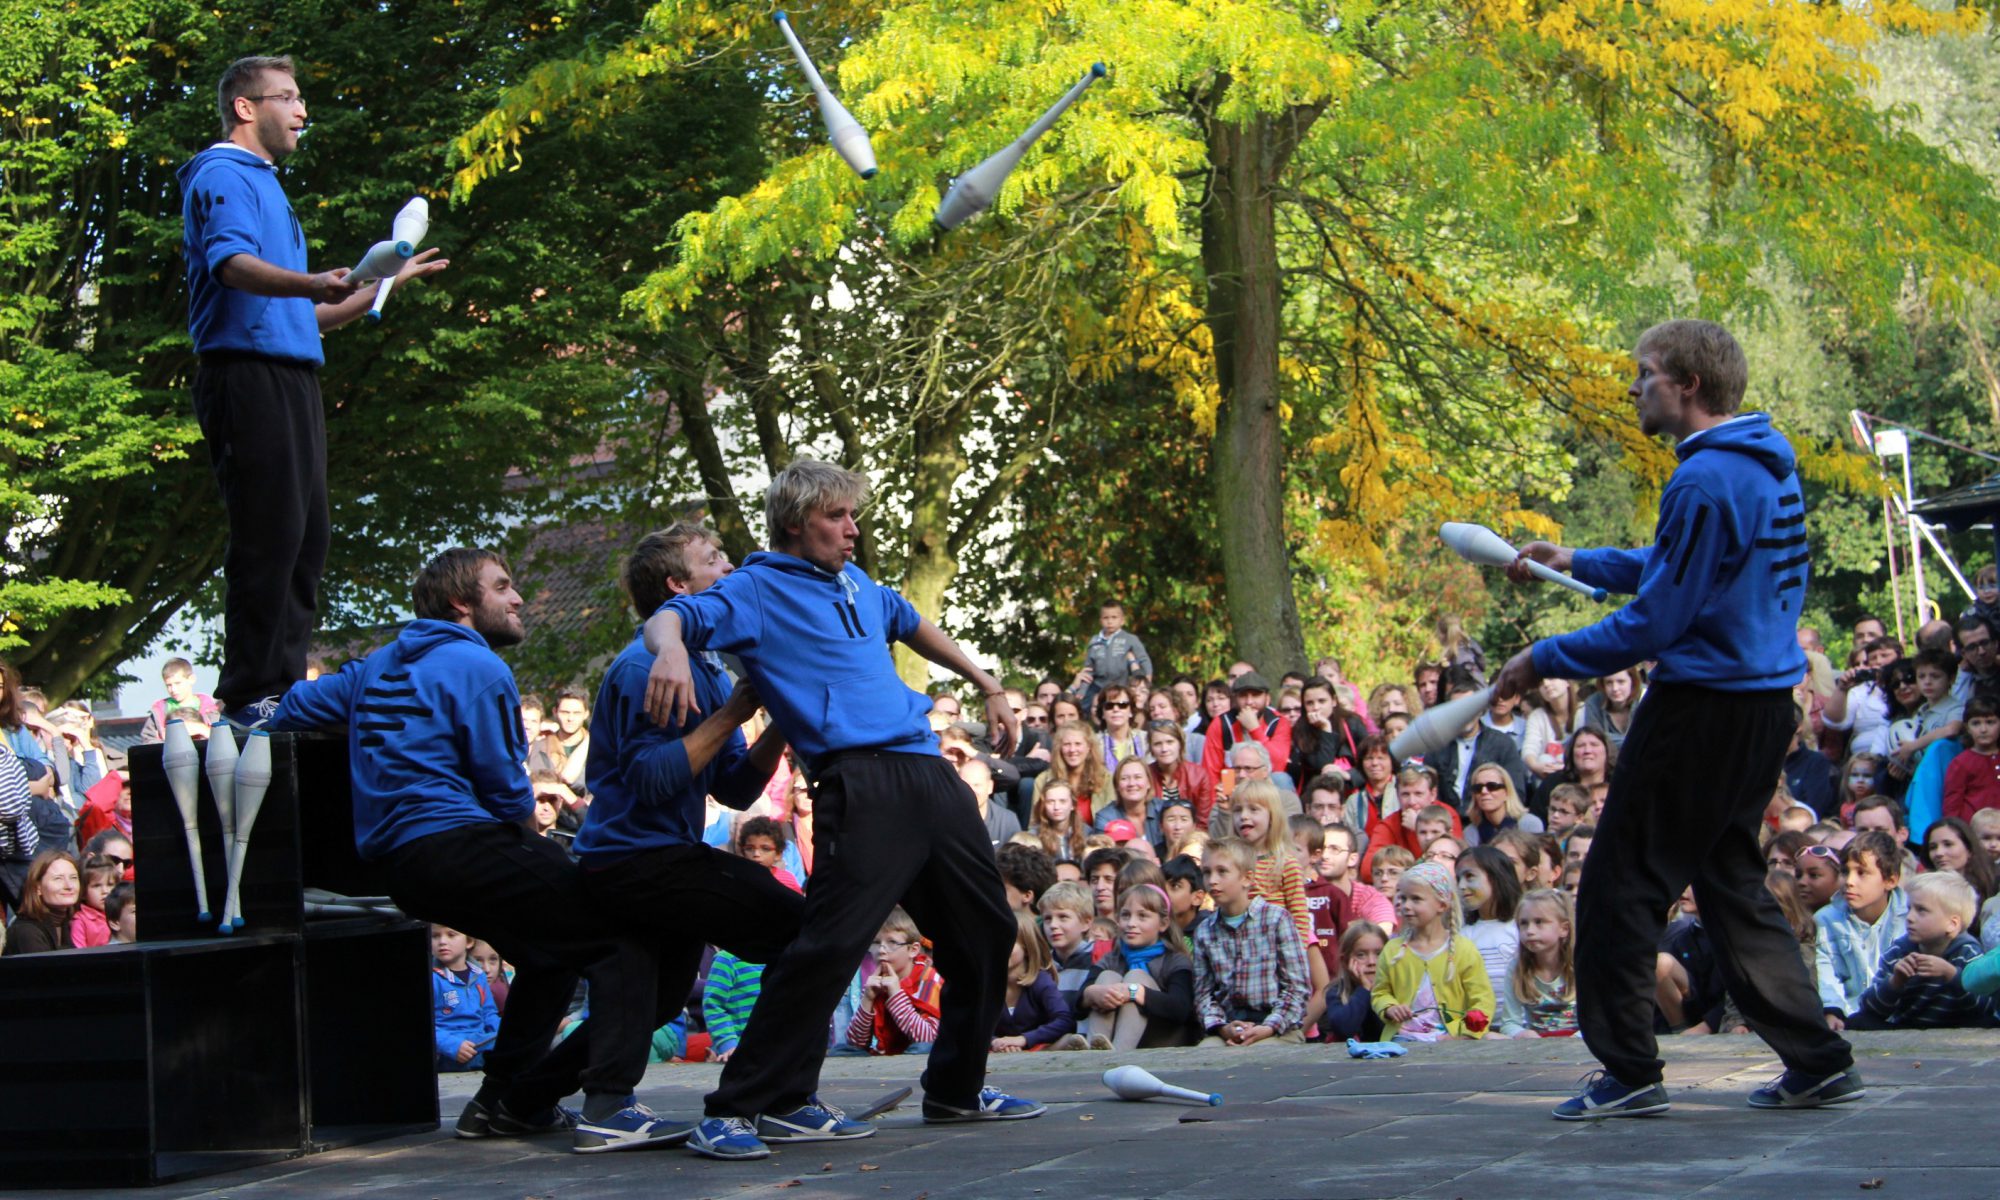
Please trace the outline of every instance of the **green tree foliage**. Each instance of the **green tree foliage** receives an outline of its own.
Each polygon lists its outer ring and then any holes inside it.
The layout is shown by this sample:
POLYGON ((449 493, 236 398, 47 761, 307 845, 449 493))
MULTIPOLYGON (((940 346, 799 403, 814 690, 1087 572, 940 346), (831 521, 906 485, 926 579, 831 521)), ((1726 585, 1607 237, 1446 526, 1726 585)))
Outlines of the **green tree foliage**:
POLYGON ((217 137, 213 85, 227 61, 245 53, 292 53, 313 122, 283 174, 318 268, 350 262, 413 192, 433 199, 432 241, 453 258, 453 270, 395 294, 380 326, 357 325, 328 336, 325 373, 335 537, 321 624, 376 621, 402 607, 413 570, 433 550, 457 540, 498 540, 510 524, 577 497, 565 467, 608 435, 602 421, 631 403, 635 367, 661 337, 620 307, 625 278, 680 216, 748 183, 760 169, 756 85, 739 73, 689 74, 636 88, 636 108, 578 138, 542 138, 471 203, 447 204, 446 142, 547 55, 579 53, 592 35, 627 36, 639 27, 634 7, 425 2, 343 12, 308 3, 198 6, 154 0, 98 0, 73 6, 0 5, 0 169, 7 191, 0 209, 0 488, 14 533, 0 577, 0 607, 22 671, 60 697, 142 648, 184 604, 215 610, 225 525, 191 414, 177 167, 217 137))

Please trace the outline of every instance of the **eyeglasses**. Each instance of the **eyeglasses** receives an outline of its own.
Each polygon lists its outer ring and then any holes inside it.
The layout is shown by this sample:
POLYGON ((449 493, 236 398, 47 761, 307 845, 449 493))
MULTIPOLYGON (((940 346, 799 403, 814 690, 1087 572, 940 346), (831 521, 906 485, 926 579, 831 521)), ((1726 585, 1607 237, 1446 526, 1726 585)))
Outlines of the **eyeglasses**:
POLYGON ((1992 650, 1996 644, 1995 639, 1989 636, 1978 640, 1961 640, 1960 645, 1962 653, 1969 654, 1978 651, 1992 650))
POLYGON ((1281 706, 1279 710, 1282 715, 1293 716, 1298 716, 1302 714, 1302 706, 1296 705, 1281 706))
POLYGON ((96 856, 103 861, 115 865, 121 868, 132 865, 132 859, 104 853, 96 856))
POLYGON ((1505 785, 1501 783, 1492 781, 1481 781, 1470 784, 1470 791, 1475 793, 1500 792, 1505 791, 1505 785))
POLYGON ((1045 716, 1028 716, 1024 715, 1021 719, 1024 725, 1033 726, 1047 726, 1049 722, 1049 718, 1045 716))
POLYGON ((1102 705, 1106 710, 1117 709, 1130 709, 1132 706, 1130 701, 1107 701, 1102 705))
POLYGON ((871 948, 877 950, 885 950, 909 947, 915 945, 915 943, 893 939, 882 939, 871 942, 871 948))
POLYGON ((243 97, 254 102, 261 102, 267 100, 277 100, 287 105, 303 102, 303 96, 296 92, 281 92, 243 97))

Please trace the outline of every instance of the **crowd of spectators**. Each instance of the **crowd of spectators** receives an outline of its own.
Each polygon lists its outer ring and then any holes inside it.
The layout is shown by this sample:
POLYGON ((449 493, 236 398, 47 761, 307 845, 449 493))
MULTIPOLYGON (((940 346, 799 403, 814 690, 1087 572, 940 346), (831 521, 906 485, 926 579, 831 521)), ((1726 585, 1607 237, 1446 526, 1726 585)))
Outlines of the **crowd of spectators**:
MULTIPOLYGON (((1077 673, 1005 693, 1023 734, 1004 756, 952 690, 932 696, 932 726, 986 824, 1019 926, 995 1052, 1106 1050, 1195 1044, 1574 1035, 1573 898, 1626 731, 1647 687, 1645 663, 1581 684, 1552 679, 1528 696, 1497 702, 1440 752, 1398 761, 1391 741, 1424 708, 1483 686, 1486 654, 1453 618, 1440 621, 1434 651, 1392 678, 1350 679, 1333 658, 1272 679, 1246 661, 1213 679, 1160 671, 1120 606, 1107 603, 1077 673)), ((2000 958, 2000 688, 1988 571, 1978 608, 1917 630, 1913 655, 1873 617, 1857 623, 1844 667, 1834 667, 1815 629, 1799 631, 1812 667, 1796 689, 1799 732, 1765 814, 1769 889, 1793 927, 1833 1028, 1909 1028, 1995 1024, 2000 958)), ((9 910, 5 954, 77 949, 134 938, 130 787, 96 739, 87 705, 54 708, 0 665, 0 901, 9 910)), ((942 988, 925 934, 900 910, 883 925, 826 1034, 834 1054, 922 1053, 935 1035, 942 988)), ((588 808, 589 692, 522 701, 537 832, 567 844, 588 808)), ((1691 892, 1660 919, 1655 1023, 1663 1033, 1745 1033, 1691 892)), ((508 966, 476 939, 439 926, 433 935, 439 1069, 476 1069, 505 1002, 508 966)), ((745 813, 711 802, 703 840, 755 860, 792 888, 809 888, 814 857, 812 788, 786 764, 745 813)), ((757 997, 762 966, 714 953, 684 1011, 653 1038, 657 1059, 727 1058, 757 997)), ((204 737, 217 715, 178 663, 149 715, 149 737, 175 715, 204 737)))

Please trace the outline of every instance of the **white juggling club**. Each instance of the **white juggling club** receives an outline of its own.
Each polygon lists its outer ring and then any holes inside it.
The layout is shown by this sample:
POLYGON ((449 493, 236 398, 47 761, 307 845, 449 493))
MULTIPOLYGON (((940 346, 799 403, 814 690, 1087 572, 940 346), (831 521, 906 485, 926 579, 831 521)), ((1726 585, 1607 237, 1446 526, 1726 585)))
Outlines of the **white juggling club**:
POLYGON ((867 132, 826 86, 808 54, 792 29, 786 13, 780 9, 774 17, 815 95, 829 139, 836 151, 863 180, 871 179, 879 172, 867 132))
POLYGON ((347 282, 359 286, 394 276, 401 268, 403 264, 414 252, 415 248, 391 239, 377 242, 366 252, 359 263, 350 271, 347 282))
MULTIPOLYGON (((409 245, 412 255, 428 233, 429 219, 428 203, 422 196, 411 198, 398 213, 392 224, 392 239, 400 245, 409 245)), ((395 283, 395 273, 383 277, 378 284, 375 298, 367 315, 371 321, 379 321, 386 301, 395 283)))
POLYGON ((182 817, 197 901, 199 921, 206 923, 211 915, 207 896, 203 857, 198 826, 198 782, 202 764, 185 724, 180 718, 171 718, 166 722, 163 741, 162 766, 175 801, 182 817))
MULTIPOLYGON (((234 796, 235 774, 239 757, 238 747, 232 730, 226 723, 212 727, 207 744, 204 769, 221 823, 225 858, 225 878, 234 856, 235 809, 234 796)), ((226 897, 220 919, 221 925, 228 926, 232 915, 230 904, 234 897, 226 897)))
POLYGON ((1142 1068, 1134 1065, 1126 1065, 1107 1070, 1102 1077, 1103 1084, 1121 1099, 1133 1101, 1161 1098, 1183 1101, 1214 1107, 1222 1104, 1221 1094, 1203 1092, 1166 1083, 1142 1068))
MULTIPOLYGON (((1448 522, 1441 526, 1440 538, 1466 561, 1484 565, 1509 566, 1519 558, 1519 551, 1489 528, 1478 524, 1448 522)), ((1580 592, 1598 602, 1604 602, 1608 595, 1605 589, 1593 587, 1529 558, 1526 565, 1531 572, 1547 581, 1580 592)))
POLYGON ((1094 81, 1107 73, 1104 63, 1094 63, 1081 79, 1011 143, 959 177, 951 186, 934 215, 934 221, 940 229, 951 230, 989 207, 997 196, 1006 178, 1015 168, 1025 153, 1081 95, 1094 81))
POLYGON ((1412 721, 1406 729, 1391 742, 1390 755, 1399 762, 1409 757, 1427 755, 1442 749, 1457 738, 1460 731, 1489 707, 1496 689, 1490 685, 1482 690, 1428 708, 1412 721))
POLYGON ((272 777, 270 737, 264 730, 252 730, 241 748, 235 776, 236 825, 234 851, 230 858, 227 909, 231 919, 224 931, 244 926, 240 894, 242 874, 250 835, 272 777))

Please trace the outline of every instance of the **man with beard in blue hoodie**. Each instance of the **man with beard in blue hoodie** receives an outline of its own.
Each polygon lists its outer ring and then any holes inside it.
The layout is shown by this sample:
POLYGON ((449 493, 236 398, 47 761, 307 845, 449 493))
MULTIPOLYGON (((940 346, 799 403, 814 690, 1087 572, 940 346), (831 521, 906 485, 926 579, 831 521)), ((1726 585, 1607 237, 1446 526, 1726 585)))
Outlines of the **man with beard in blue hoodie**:
MULTIPOLYGON (((247 57, 230 64, 217 84, 221 138, 181 168, 189 329, 199 362, 194 381, 195 413, 207 442, 230 528, 225 560, 224 664, 215 694, 234 721, 246 727, 270 716, 286 688, 304 675, 317 589, 329 541, 324 422, 317 373, 323 362, 321 332, 349 323, 367 311, 373 294, 346 283, 346 267, 309 274, 305 238, 279 179, 277 164, 295 150, 308 113, 289 57, 247 57)), ((408 260, 398 278, 402 283, 448 266, 430 249, 408 260)))
POLYGON ((929 723, 930 700, 899 679, 890 648, 897 641, 976 684, 984 695, 996 753, 1006 755, 1019 731, 1001 685, 895 591, 877 584, 851 563, 868 479, 834 464, 799 458, 777 475, 766 497, 766 520, 773 551, 750 554, 741 567, 708 589, 671 598, 645 625, 646 646, 658 654, 647 688, 647 711, 658 722, 683 724, 700 707, 689 651, 734 652, 813 784, 815 861, 798 937, 764 973, 762 997, 705 1108, 709 1116, 748 1122, 763 1143, 867 1137, 874 1129, 818 1101, 815 1094, 831 1016, 884 921, 900 902, 934 946, 933 963, 943 981, 939 1030, 923 1076, 923 1117, 929 1124, 1024 1119, 1042 1115, 1046 1106, 985 1086, 986 1059, 1004 997, 1007 965, 1017 929, 977 801, 942 755, 929 723))
POLYGON ((552 841, 528 829, 535 803, 524 763, 527 750, 514 677, 494 651, 522 641, 521 600, 505 561, 490 551, 454 547, 425 565, 413 588, 415 619, 388 645, 335 673, 293 685, 264 728, 278 731, 343 726, 347 729, 359 857, 379 865, 395 903, 409 916, 458 929, 492 945, 516 970, 496 1041, 485 1055, 485 1078, 456 1124, 459 1137, 518 1136, 573 1130, 573 1148, 585 1152, 684 1142, 692 1127, 659 1119, 630 1095, 644 1071, 622 1060, 620 1048, 650 1035, 652 957, 637 943, 605 928, 578 866, 552 841), (556 1104, 578 1081, 570 1056, 549 1051, 580 974, 590 982, 590 1017, 571 1037, 589 1050, 582 1075, 586 1120, 556 1104))
POLYGON ((1863 1094, 1848 1044, 1825 1026, 1792 930, 1766 887, 1758 830, 1797 727, 1791 691, 1807 668, 1795 635, 1808 575, 1806 516, 1792 449, 1764 413, 1736 413, 1747 385, 1747 360, 1726 329, 1705 321, 1675 320, 1650 328, 1638 339, 1633 397, 1643 433, 1673 436, 1680 463, 1660 497, 1655 544, 1643 549, 1569 550, 1546 542, 1530 543, 1508 573, 1518 582, 1530 581, 1529 558, 1635 599, 1591 627, 1538 642, 1509 661, 1496 682, 1501 695, 1524 695, 1547 677, 1590 678, 1656 659, 1652 686, 1637 711, 1616 766, 1579 890, 1575 953, 1581 1034, 1604 1068, 1552 1114, 1563 1121, 1651 1115, 1669 1108, 1653 1027, 1656 944, 1662 912, 1691 883, 1727 985, 1753 1029, 1778 1053, 1787 1071, 1749 1097, 1753 1108, 1805 1108, 1848 1102, 1863 1094))

